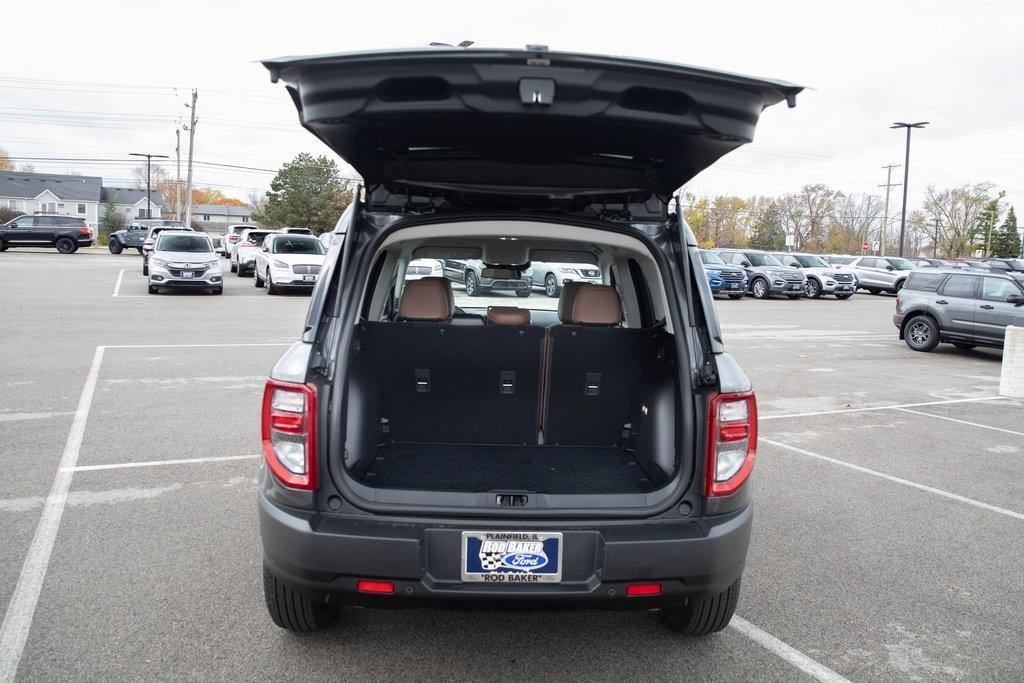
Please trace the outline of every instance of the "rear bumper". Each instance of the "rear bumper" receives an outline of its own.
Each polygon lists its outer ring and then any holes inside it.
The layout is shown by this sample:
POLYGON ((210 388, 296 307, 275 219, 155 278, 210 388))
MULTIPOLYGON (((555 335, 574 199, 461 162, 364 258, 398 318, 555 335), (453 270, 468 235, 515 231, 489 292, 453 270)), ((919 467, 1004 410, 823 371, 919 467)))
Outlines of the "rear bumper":
POLYGON ((681 596, 714 594, 724 590, 738 579, 744 566, 753 515, 750 504, 735 513, 702 520, 613 524, 569 522, 558 527, 523 524, 511 529, 563 531, 563 581, 557 584, 499 584, 461 582, 461 532, 466 529, 509 530, 507 525, 451 520, 417 521, 322 515, 280 506, 259 493, 261 534, 266 564, 279 579, 316 599, 338 604, 402 607, 446 604, 563 606, 646 609, 679 603, 681 596), (379 579, 395 582, 394 595, 367 595, 355 591, 359 579, 379 579), (660 581, 663 591, 657 596, 625 597, 627 583, 660 581))

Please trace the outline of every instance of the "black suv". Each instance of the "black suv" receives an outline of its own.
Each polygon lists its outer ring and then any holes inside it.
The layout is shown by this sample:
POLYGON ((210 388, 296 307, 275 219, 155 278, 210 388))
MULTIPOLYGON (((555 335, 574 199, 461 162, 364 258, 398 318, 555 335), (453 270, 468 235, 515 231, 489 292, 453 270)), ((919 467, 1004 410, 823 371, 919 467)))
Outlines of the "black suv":
POLYGON ((19 216, 0 226, 0 253, 11 247, 52 247, 62 254, 73 254, 78 248, 91 246, 93 242, 93 235, 84 218, 70 216, 37 214, 19 216))
POLYGON ((752 139, 761 110, 784 99, 794 104, 798 86, 662 63, 557 52, 442 48, 267 61, 273 81, 285 81, 303 125, 350 163, 366 181, 334 231, 346 235, 343 248, 330 251, 311 301, 303 337, 278 361, 265 388, 262 417, 263 466, 258 496, 267 608, 276 625, 299 632, 316 629, 339 617, 339 606, 502 605, 660 609, 671 628, 696 636, 723 629, 734 613, 751 530, 751 483, 757 436, 757 412, 751 383, 724 349, 694 236, 683 220, 674 191, 718 158, 752 139), (407 280, 401 275, 413 259, 481 260, 488 278, 521 278, 533 262, 590 263, 600 267, 603 282, 565 285, 555 312, 541 293, 507 301, 537 307, 483 306, 438 276, 407 280))

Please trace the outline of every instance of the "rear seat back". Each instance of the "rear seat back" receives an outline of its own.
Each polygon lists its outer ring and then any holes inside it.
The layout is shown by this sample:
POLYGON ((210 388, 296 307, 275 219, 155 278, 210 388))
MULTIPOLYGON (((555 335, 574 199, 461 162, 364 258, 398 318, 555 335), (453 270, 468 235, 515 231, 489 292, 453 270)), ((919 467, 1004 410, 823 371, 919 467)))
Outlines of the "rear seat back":
POLYGON ((545 380, 542 422, 545 443, 571 445, 611 445, 620 442, 626 424, 630 421, 657 361, 658 339, 655 330, 619 328, 622 315, 620 300, 614 286, 583 284, 560 301, 560 318, 564 324, 548 327, 545 348, 545 380))
POLYGON ((471 327, 418 322, 397 323, 364 321, 358 327, 359 355, 376 376, 380 397, 381 417, 387 420, 390 438, 395 441, 457 443, 534 444, 537 438, 537 418, 539 406, 541 352, 544 330, 536 326, 484 325, 471 327))

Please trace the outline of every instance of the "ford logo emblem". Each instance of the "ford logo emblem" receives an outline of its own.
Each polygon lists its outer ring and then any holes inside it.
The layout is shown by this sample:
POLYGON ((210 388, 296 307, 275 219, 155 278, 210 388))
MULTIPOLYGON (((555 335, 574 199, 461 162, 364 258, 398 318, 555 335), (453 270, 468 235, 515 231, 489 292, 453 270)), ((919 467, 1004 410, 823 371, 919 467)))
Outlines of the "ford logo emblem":
POLYGON ((539 553, 520 552, 507 554, 501 559, 501 564, 508 568, 527 571, 542 568, 548 563, 548 557, 543 553, 539 553))

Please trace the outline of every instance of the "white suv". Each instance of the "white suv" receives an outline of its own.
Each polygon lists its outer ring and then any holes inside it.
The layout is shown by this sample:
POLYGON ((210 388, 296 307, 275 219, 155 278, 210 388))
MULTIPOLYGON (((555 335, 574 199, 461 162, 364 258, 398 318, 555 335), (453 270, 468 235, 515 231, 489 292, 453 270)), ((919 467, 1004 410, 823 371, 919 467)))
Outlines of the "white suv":
POLYGON ((241 232, 237 241, 231 249, 230 258, 230 271, 236 273, 240 278, 253 273, 255 266, 256 256, 262 248, 264 239, 269 235, 277 233, 277 231, 258 228, 246 228, 241 232))

